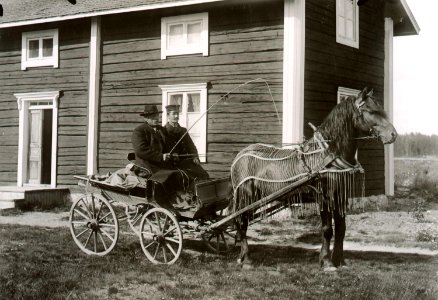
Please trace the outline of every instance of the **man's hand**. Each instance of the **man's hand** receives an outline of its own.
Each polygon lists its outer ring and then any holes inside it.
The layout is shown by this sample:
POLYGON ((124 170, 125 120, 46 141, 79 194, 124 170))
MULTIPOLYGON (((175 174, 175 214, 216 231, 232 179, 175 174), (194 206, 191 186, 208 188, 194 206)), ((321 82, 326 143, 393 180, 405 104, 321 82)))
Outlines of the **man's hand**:
POLYGON ((171 154, 170 153, 166 153, 164 154, 163 155, 163 161, 166 162, 171 160, 171 154))
POLYGON ((193 161, 194 164, 199 165, 200 165, 200 161, 199 158, 194 158, 193 161))

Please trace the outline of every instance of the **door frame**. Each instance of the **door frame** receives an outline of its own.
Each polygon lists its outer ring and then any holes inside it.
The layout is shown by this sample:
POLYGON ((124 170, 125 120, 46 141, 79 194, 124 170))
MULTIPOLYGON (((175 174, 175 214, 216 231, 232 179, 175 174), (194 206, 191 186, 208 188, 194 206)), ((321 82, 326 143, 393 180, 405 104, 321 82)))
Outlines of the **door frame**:
POLYGON ((17 178, 17 186, 22 187, 26 179, 27 175, 28 148, 29 134, 29 110, 32 101, 47 101, 47 104, 38 106, 38 109, 52 109, 52 137, 51 170, 50 188, 56 188, 57 166, 57 138, 58 116, 58 101, 60 93, 59 91, 48 91, 46 92, 20 93, 13 95, 17 98, 17 102, 19 114, 19 126, 18 149, 17 178))

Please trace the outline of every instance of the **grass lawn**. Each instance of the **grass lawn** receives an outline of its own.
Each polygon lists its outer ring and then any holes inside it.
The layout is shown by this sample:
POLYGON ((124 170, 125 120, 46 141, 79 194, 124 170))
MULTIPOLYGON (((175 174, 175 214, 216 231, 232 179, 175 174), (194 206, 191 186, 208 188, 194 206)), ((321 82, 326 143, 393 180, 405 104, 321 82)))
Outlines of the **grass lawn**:
POLYGON ((186 239, 181 259, 171 266, 159 266, 151 264, 143 254, 136 236, 122 233, 118 244, 109 255, 102 257, 87 256, 78 249, 66 228, 51 229, 11 225, 0 225, 0 299, 267 299, 438 299, 438 261, 436 257, 419 255, 348 251, 345 256, 350 266, 331 273, 323 273, 318 266, 318 251, 301 249, 277 244, 250 245, 254 264, 252 268, 242 268, 235 266, 235 252, 228 257, 209 254, 202 243, 186 239))

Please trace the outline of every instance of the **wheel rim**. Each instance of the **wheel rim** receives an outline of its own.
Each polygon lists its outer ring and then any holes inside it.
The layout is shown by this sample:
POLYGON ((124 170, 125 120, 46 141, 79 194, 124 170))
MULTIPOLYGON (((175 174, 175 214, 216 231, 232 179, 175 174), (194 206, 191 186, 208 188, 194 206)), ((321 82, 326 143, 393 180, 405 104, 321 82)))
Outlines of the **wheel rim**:
POLYGON ((235 235, 228 231, 220 228, 202 234, 202 238, 204 241, 208 249, 218 254, 226 254, 231 251, 231 246, 235 240, 235 235))
POLYGON ((127 218, 127 221, 132 230, 138 235, 140 234, 140 227, 142 218, 144 214, 147 210, 152 208, 157 207, 150 203, 144 204, 143 203, 138 205, 132 206, 128 205, 125 209, 125 213, 127 218))
POLYGON ((70 230, 73 238, 78 247, 84 252, 90 255, 105 255, 111 251, 117 243, 119 231, 118 221, 114 210, 109 202, 100 195, 94 194, 88 194, 76 201, 72 206, 70 213, 70 230))
POLYGON ((173 264, 181 255, 183 238, 181 229, 177 220, 173 214, 164 208, 153 208, 145 213, 142 219, 140 227, 141 231, 140 238, 142 249, 146 256, 152 263, 159 264, 173 264))

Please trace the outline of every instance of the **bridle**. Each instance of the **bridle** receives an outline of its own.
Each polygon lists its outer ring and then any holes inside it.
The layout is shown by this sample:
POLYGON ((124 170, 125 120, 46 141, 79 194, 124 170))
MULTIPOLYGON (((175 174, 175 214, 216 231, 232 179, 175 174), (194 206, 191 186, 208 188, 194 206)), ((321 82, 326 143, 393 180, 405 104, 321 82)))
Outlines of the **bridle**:
MULTIPOLYGON (((354 139, 370 139, 379 138, 378 132, 374 129, 372 125, 364 118, 363 111, 367 111, 362 107, 365 105, 365 101, 363 99, 358 103, 356 102, 356 98, 353 105, 356 111, 357 111, 357 115, 354 117, 357 119, 361 119, 369 128, 368 132, 368 136, 357 138, 354 139)), ((367 96, 367 98, 371 98, 372 101, 374 101, 371 96, 367 96)))

